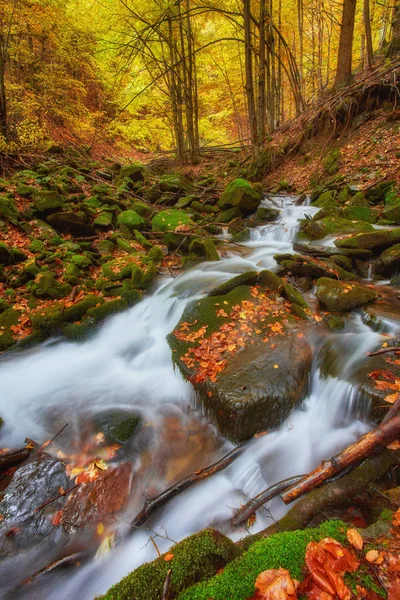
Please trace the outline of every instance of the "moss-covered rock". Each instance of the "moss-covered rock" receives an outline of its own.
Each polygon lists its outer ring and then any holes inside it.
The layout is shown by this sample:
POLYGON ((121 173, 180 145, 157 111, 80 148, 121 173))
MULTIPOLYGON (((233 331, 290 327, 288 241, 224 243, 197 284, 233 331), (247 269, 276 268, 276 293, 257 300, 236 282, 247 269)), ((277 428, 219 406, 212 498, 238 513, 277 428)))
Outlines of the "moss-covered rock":
POLYGON ((247 439, 259 431, 278 425, 305 396, 311 360, 310 347, 304 339, 297 339, 294 345, 291 337, 297 321, 278 294, 265 289, 242 285, 223 295, 204 298, 188 304, 176 329, 168 338, 173 354, 173 358, 184 376, 191 381, 198 392, 209 415, 213 417, 221 433, 236 441, 247 439), (205 370, 207 350, 200 363, 196 358, 196 349, 204 343, 207 349, 215 343, 218 349, 220 336, 228 331, 233 343, 226 348, 222 347, 220 356, 212 358, 210 370, 205 370), (223 366, 213 371, 215 363, 223 366), (189 339, 185 336, 189 324, 189 339))
POLYGON ((395 244, 400 243, 400 228, 396 229, 388 230, 379 230, 368 233, 360 233, 356 235, 338 239, 333 242, 339 248, 347 248, 368 249, 374 252, 378 252, 395 244))
POLYGON ((120 228, 123 227, 131 231, 136 230, 140 230, 145 228, 148 222, 134 210, 128 210, 120 213, 117 219, 117 223, 120 228))
POLYGON ((270 207, 260 206, 257 210, 254 216, 254 221, 261 223, 268 222, 272 222, 278 220, 280 216, 280 210, 270 207))
POLYGON ((343 217, 348 220, 353 221, 363 221, 372 224, 376 223, 378 219, 379 213, 376 209, 372 209, 365 206, 347 206, 343 211, 343 217))
POLYGON ((235 219, 239 219, 243 217, 243 212, 238 207, 234 207, 226 210, 220 213, 218 217, 218 222, 222 224, 231 222, 231 221, 235 219))
POLYGON ((28 247, 29 251, 35 254, 41 254, 45 253, 46 249, 46 248, 44 244, 41 240, 36 239, 31 241, 28 247))
POLYGON ((273 256, 275 260, 280 266, 279 274, 295 275, 299 277, 310 277, 313 279, 321 277, 328 277, 337 278, 338 276, 331 266, 327 265, 324 261, 315 259, 311 257, 304 256, 297 254, 281 254, 273 256))
POLYGON ((346 323, 344 318, 340 316, 336 315, 331 315, 327 314, 329 315, 324 315, 323 320, 323 321, 328 327, 331 331, 339 331, 343 329, 344 329, 346 323))
POLYGON ((244 179, 237 179, 228 184, 228 185, 225 189, 218 203, 219 207, 225 209, 231 207, 236 207, 245 213, 253 212, 257 209, 261 202, 263 193, 258 190, 248 181, 244 179))
POLYGON ((135 164, 124 166, 120 169, 119 173, 115 181, 116 185, 120 185, 123 181, 126 178, 133 182, 144 181, 149 174, 147 168, 143 165, 139 163, 135 163, 135 164))
POLYGON ((72 322, 78 321, 82 319, 89 309, 96 307, 98 305, 104 304, 104 301, 101 297, 94 294, 89 294, 82 299, 78 302, 67 308, 63 311, 63 320, 68 322, 72 322))
POLYGON ((105 239, 107 240, 101 240, 96 243, 95 246, 97 250, 100 255, 104 256, 112 254, 116 247, 115 243, 111 240, 105 239))
POLYGON ((117 299, 105 303, 90 309, 87 311, 87 315, 91 318, 97 323, 108 317, 112 315, 123 311, 128 308, 128 304, 126 300, 122 299, 117 299))
POLYGON ((303 308, 309 308, 308 304, 301 293, 291 285, 286 283, 283 286, 282 291, 284 295, 291 302, 303 308))
POLYGON ((108 227, 111 225, 113 217, 113 213, 109 212, 101 212, 98 216, 94 221, 94 225, 101 227, 108 227))
POLYGON ((41 215, 47 215, 51 213, 57 212, 64 207, 65 203, 65 198, 56 191, 52 190, 35 190, 33 198, 34 202, 34 206, 37 212, 41 215))
POLYGON ((190 243, 189 248, 189 252, 195 254, 195 255, 208 261, 218 261, 220 258, 214 243, 211 239, 203 238, 194 238, 190 243))
POLYGON ((85 214, 71 212, 70 210, 65 212, 56 212, 46 217, 47 222, 57 231, 63 233, 70 233, 77 236, 90 236, 95 234, 95 230, 92 224, 87 223, 87 218, 85 214))
POLYGON ((201 214, 217 214, 220 212, 219 211, 218 207, 208 204, 202 203, 196 200, 194 200, 191 204, 191 210, 192 210, 201 214))
POLYGON ((258 275, 258 284, 269 289, 273 291, 277 291, 285 284, 285 280, 280 277, 275 273, 269 270, 262 270, 258 275))
POLYGON ((126 410, 118 409, 113 409, 97 413, 94 417, 95 430, 104 434, 107 444, 123 444, 130 440, 133 436, 140 422, 140 418, 138 415, 126 410))
POLYGON ((49 272, 40 274, 35 278, 35 282, 32 290, 35 295, 42 298, 46 298, 59 299, 63 298, 71 293, 72 289, 71 285, 67 283, 63 283, 58 281, 52 273, 49 272))
POLYGON ((138 267, 135 261, 128 257, 121 257, 106 263, 102 265, 102 271, 104 275, 108 280, 112 281, 116 281, 125 279, 132 276, 132 269, 137 269, 138 267))
POLYGON ((342 283, 342 282, 323 277, 317 280, 316 285, 317 285, 316 296, 322 307, 328 310, 337 312, 346 311, 370 303, 377 299, 378 295, 376 291, 359 285, 342 283))
POLYGON ((15 204, 13 200, 4 196, 0 196, 0 218, 4 218, 14 224, 18 224, 19 218, 19 213, 15 204))
POLYGON ((194 188, 193 184, 186 178, 182 175, 176 173, 174 174, 166 174, 161 176, 158 183, 160 189, 165 192, 181 193, 186 194, 191 194, 194 188))
POLYGON ((303 580, 304 558, 307 546, 312 541, 318 542, 326 537, 330 537, 342 543, 346 543, 345 533, 348 527, 341 521, 328 521, 317 528, 307 529, 290 532, 283 532, 260 540, 251 545, 243 555, 226 566, 223 572, 208 580, 184 591, 178 596, 178 600, 246 600, 254 595, 255 583, 258 575, 265 570, 283 568, 288 570, 293 578, 297 580, 303 580))
POLYGON ((384 251, 374 265, 374 273, 377 273, 390 276, 398 272, 400 268, 400 244, 395 244, 389 248, 384 251))
POLYGON ((340 164, 340 152, 338 149, 334 149, 327 155, 323 162, 323 166, 325 170, 329 175, 333 175, 338 173, 340 164))
POLYGON ((370 203, 375 205, 384 201, 385 197, 395 185, 395 182, 391 180, 387 181, 384 181, 369 189, 365 191, 365 195, 367 199, 370 203))
POLYGON ((174 209, 168 209, 161 211, 152 218, 152 227, 153 231, 162 232, 173 232, 180 228, 188 227, 191 228, 195 227, 194 221, 190 218, 186 212, 174 209))
POLYGON ((400 224, 400 204, 392 205, 390 204, 386 206, 385 207, 383 214, 383 219, 396 224, 400 224))
POLYGON ((220 296, 224 295, 230 292, 237 287, 244 285, 256 285, 258 281, 258 273, 255 271, 248 271, 233 278, 211 290, 208 294, 209 297, 220 296))
POLYGON ((330 235, 335 235, 343 233, 364 232, 374 231, 373 226, 368 223, 357 221, 348 221, 350 220, 334 217, 327 217, 317 221, 311 221, 304 231, 308 238, 312 240, 318 240, 330 235))
POLYGON ((19 318, 21 317, 22 313, 21 311, 15 310, 13 308, 9 308, 4 311, 0 314, 0 352, 8 349, 14 345, 16 341, 14 334, 11 328, 18 325, 19 318))
POLYGON ((158 262, 162 261, 164 257, 164 254, 160 246, 155 245, 151 248, 146 257, 146 259, 151 261, 158 262))
POLYGON ((172 561, 166 561, 163 556, 150 563, 141 566, 110 589, 100 600, 161 600, 163 595, 163 589, 167 573, 171 568, 171 575, 170 598, 175 598, 184 590, 190 586, 207 579, 214 575, 229 562, 241 555, 243 551, 236 545, 222 534, 212 529, 207 529, 188 538, 172 547, 168 553, 173 555, 172 561))
POLYGON ((33 196, 33 194, 37 191, 35 187, 23 184, 23 185, 18 186, 16 190, 16 194, 24 198, 29 198, 33 196))
POLYGON ((129 208, 134 211, 142 217, 146 219, 153 215, 154 211, 154 208, 142 202, 137 201, 137 202, 132 203, 129 208))
POLYGON ((328 190, 321 193, 316 200, 312 202, 311 206, 315 207, 324 208, 330 206, 335 206, 337 205, 334 194, 332 191, 328 190))
POLYGON ((26 260, 26 254, 17 247, 11 247, 0 241, 0 264, 7 265, 11 265, 26 260))

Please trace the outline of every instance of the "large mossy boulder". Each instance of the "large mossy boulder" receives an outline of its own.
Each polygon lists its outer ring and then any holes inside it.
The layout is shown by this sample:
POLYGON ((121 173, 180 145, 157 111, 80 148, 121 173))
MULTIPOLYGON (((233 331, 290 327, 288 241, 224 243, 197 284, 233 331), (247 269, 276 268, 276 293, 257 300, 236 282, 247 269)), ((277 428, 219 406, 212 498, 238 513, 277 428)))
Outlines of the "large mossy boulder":
POLYGON ((248 181, 244 179, 236 179, 228 184, 223 193, 218 203, 219 207, 224 209, 236 207, 245 213, 249 213, 255 211, 260 205, 262 198, 262 192, 257 189, 248 181))
POLYGON ((95 234, 95 230, 92 224, 87 223, 83 216, 72 212, 57 212, 46 217, 47 222, 57 231, 63 233, 70 233, 76 236, 90 236, 95 234))
POLYGON ((322 307, 330 311, 338 312, 350 310, 372 302, 377 299, 378 295, 376 291, 362 286, 349 283, 345 283, 324 277, 317 280, 316 285, 317 285, 316 296, 322 307))
POLYGON ((338 278, 338 274, 332 267, 321 260, 318 260, 312 257, 303 256, 298 254, 281 254, 273 256, 275 260, 280 267, 279 274, 295 275, 299 277, 310 277, 314 279, 322 277, 327 277, 338 278))
POLYGON ((173 232, 195 227, 195 222, 189 217, 187 213, 181 210, 171 209, 167 209, 161 211, 154 216, 152 220, 152 227, 153 231, 162 232, 173 232))
POLYGON ((12 328, 18 325, 19 318, 22 316, 22 312, 10 308, 3 311, 0 315, 0 352, 6 350, 14 345, 16 341, 15 335, 12 328))
POLYGON ((333 243, 339 248, 347 248, 368 249, 375 253, 377 253, 395 244, 400 243, 400 228, 387 230, 379 230, 368 233, 360 233, 356 235, 337 239, 333 243))
POLYGON ((39 215, 47 215, 51 213, 57 212, 64 207, 65 203, 65 198, 56 191, 50 190, 41 190, 39 191, 35 191, 33 198, 34 200, 34 206, 36 210, 39 215))
POLYGON ((174 360, 185 378, 191 381, 202 400, 204 407, 213 418, 222 434, 235 441, 248 439, 258 432, 278 425, 306 395, 311 361, 311 350, 304 338, 297 338, 295 334, 298 320, 290 309, 290 303, 284 304, 279 293, 259 286, 254 287, 240 285, 224 295, 209 297, 189 303, 176 328, 168 337, 174 360))
POLYGON ((308 255, 318 257, 324 257, 328 258, 334 256, 345 256, 355 258, 367 259, 373 256, 372 251, 366 249, 348 248, 340 248, 315 244, 303 244, 296 241, 293 245, 293 249, 297 252, 308 255))
POLYGON ((373 226, 368 223, 357 221, 352 221, 345 219, 334 217, 326 217, 320 220, 313 221, 307 226, 304 232, 310 240, 317 240, 322 239, 329 235, 336 235, 344 233, 361 232, 365 232, 374 231, 373 226))
POLYGON ((4 242, 0 242, 0 265, 12 265, 23 261, 27 258, 25 253, 17 247, 13 247, 7 246, 4 242))
POLYGON ((330 190, 326 190, 319 194, 319 196, 312 202, 311 206, 320 208, 324 208, 328 207, 337 206, 337 202, 336 202, 334 193, 330 190))
POLYGON ((218 261, 220 258, 218 252, 214 243, 211 239, 203 238, 195 238, 190 242, 189 249, 189 253, 208 261, 218 261))
POLYGON ((343 211, 343 217, 348 220, 353 221, 361 221, 372 224, 376 223, 378 219, 379 213, 377 209, 373 209, 365 206, 347 206, 343 211))
POLYGON ((392 222, 396 224, 400 224, 400 204, 390 204, 386 206, 385 207, 382 217, 386 220, 392 222))
POLYGON ((136 230, 140 230, 145 228, 147 224, 146 220, 135 211, 133 210, 128 210, 120 213, 117 219, 117 223, 120 228, 124 227, 130 231, 136 230))
POLYGON ((243 552, 240 547, 216 530, 208 529, 187 538, 183 541, 175 545, 169 550, 167 560, 165 555, 151 562, 141 566, 108 590, 106 594, 97 600, 163 600, 163 590, 168 571, 171 570, 170 598, 177 598, 182 591, 195 584, 208 579, 224 568, 226 564, 239 557, 243 552))
POLYGON ((340 152, 338 149, 334 149, 326 156, 323 162, 323 166, 325 171, 330 175, 334 175, 334 174, 338 173, 340 164, 340 152))

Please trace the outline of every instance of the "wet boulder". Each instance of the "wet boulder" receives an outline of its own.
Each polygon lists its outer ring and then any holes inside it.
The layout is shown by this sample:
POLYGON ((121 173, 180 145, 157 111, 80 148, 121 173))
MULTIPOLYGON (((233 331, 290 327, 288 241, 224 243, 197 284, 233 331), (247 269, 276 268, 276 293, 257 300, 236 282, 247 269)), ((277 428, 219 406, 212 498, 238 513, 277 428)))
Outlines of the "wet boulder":
POLYGON ((34 295, 43 298, 59 299, 63 298, 71 293, 72 287, 70 284, 59 282, 51 272, 40 273, 35 279, 35 282, 32 288, 34 295))
POLYGON ((0 513, 3 517, 0 521, 0 536, 3 555, 16 552, 18 549, 31 547, 41 542, 44 538, 55 534, 55 528, 51 521, 52 515, 65 503, 65 497, 60 497, 60 489, 68 490, 68 480, 65 473, 65 467, 59 460, 52 458, 45 454, 40 454, 36 459, 18 468, 0 500, 0 513), (42 510, 36 510, 53 498, 58 498, 42 510), (12 531, 12 535, 8 532, 12 531))
POLYGON ((280 267, 279 274, 284 274, 300 276, 300 277, 305 276, 313 278, 327 277, 338 278, 338 274, 331 266, 327 265, 324 261, 316 259, 312 257, 308 257, 297 254, 280 254, 273 257, 280 267))
POLYGON ((360 234, 337 239, 333 243, 339 248, 347 248, 366 249, 370 250, 374 253, 378 253, 383 250, 395 244, 400 243, 400 228, 387 230, 379 230, 368 233, 358 233, 360 234))
POLYGON ((373 255, 371 250, 352 248, 341 248, 326 246, 315 244, 304 244, 297 242, 293 244, 293 249, 297 252, 308 255, 318 257, 331 257, 341 255, 353 258, 369 259, 373 255))
POLYGON ((224 209, 237 207, 243 212, 247 213, 255 211, 260 205, 262 198, 262 192, 257 189, 248 181, 244 179, 237 179, 228 184, 228 185, 225 189, 218 203, 219 207, 224 209))
POLYGON ((173 174, 166 174, 161 176, 158 184, 161 191, 166 192, 179 193, 187 195, 192 193, 194 189, 193 184, 186 178, 182 175, 175 173, 173 174))
POLYGON ((148 171, 145 166, 139 163, 134 164, 121 167, 118 175, 115 181, 116 185, 118 185, 126 178, 133 182, 144 181, 148 175, 148 171))
POLYGON ((186 308, 175 330, 168 337, 174 360, 185 378, 191 381, 202 400, 204 407, 216 423, 221 433, 235 441, 246 440, 258 432, 278 425, 306 395, 311 361, 311 350, 304 337, 296 337, 298 319, 294 314, 292 303, 284 300, 280 294, 264 287, 240 285, 224 295, 208 297, 190 303, 186 308))
POLYGON ((117 219, 117 223, 120 228, 124 227, 130 231, 135 230, 140 230, 145 228, 147 224, 146 220, 141 216, 134 210, 128 210, 120 213, 117 219))
POLYGON ((312 197, 312 202, 311 206, 315 207, 322 208, 333 206, 338 206, 336 201, 334 192, 329 190, 325 190, 317 196, 317 198, 312 197))
POLYGON ((213 241, 209 239, 199 238, 195 238, 190 242, 189 249, 189 253, 193 254, 198 257, 207 261, 218 261, 220 258, 217 250, 215 245, 213 241))
POLYGON ((258 280, 258 273, 255 271, 248 271, 228 280, 227 282, 223 283, 210 291, 208 295, 210 297, 217 296, 221 296, 226 294, 230 292, 234 289, 242 285, 256 285, 258 280))
POLYGON ((161 211, 154 216, 152 220, 152 227, 153 231, 162 232, 174 232, 177 230, 185 230, 185 228, 192 229, 190 228, 196 227, 194 221, 189 217, 187 213, 181 210, 171 209, 167 209, 161 211))
POLYGON ((130 411, 119 409, 113 409, 100 412, 94 416, 94 420, 95 430, 104 434, 106 443, 111 443, 122 444, 130 440, 134 435, 140 422, 140 418, 137 414, 130 411))
POLYGON ((386 206, 385 207, 382 217, 386 220, 392 222, 396 224, 400 224, 400 204, 390 204, 386 206))
POLYGON ((343 282, 324 277, 316 281, 317 288, 316 296, 322 307, 330 311, 338 312, 350 310, 355 308, 372 302, 377 299, 378 295, 376 291, 362 286, 343 282))

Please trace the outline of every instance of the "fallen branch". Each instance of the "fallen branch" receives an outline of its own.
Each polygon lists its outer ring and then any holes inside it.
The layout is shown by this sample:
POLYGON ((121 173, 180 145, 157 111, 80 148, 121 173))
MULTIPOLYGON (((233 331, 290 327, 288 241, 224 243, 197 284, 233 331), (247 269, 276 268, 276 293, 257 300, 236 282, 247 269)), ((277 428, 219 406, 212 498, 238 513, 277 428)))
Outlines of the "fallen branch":
POLYGON ((378 446, 385 446, 400 436, 400 415, 394 417, 389 421, 379 426, 362 437, 358 441, 327 461, 323 461, 320 466, 306 476, 299 482, 285 491, 281 496, 282 499, 287 505, 327 480, 343 471, 349 467, 371 455, 378 446))
POLYGON ((243 453, 245 448, 243 444, 234 449, 217 462, 198 471, 190 475, 184 479, 178 482, 157 496, 146 501, 143 508, 136 516, 132 522, 130 527, 137 528, 143 525, 156 510, 168 503, 171 499, 175 497, 183 491, 204 480, 210 477, 216 473, 224 469, 243 453))
POLYGON ((30 456, 32 450, 29 448, 24 448, 5 453, 0 456, 0 471, 4 471, 13 466, 15 466, 21 463, 25 460, 30 456))
POLYGON ((376 356, 387 353, 394 352, 399 352, 400 354, 400 346, 395 346, 397 347, 393 347, 383 348, 378 350, 374 352, 368 353, 368 355, 369 357, 376 356))
POLYGON ((246 548, 255 541, 279 532, 303 529, 311 522, 314 517, 325 512, 351 505, 358 496, 362 495, 371 497, 375 483, 381 479, 392 467, 399 465, 400 451, 393 451, 385 449, 378 455, 369 458, 351 472, 343 477, 312 491, 293 506, 283 518, 257 534, 251 535, 243 540, 243 544, 246 548))
POLYGON ((294 484, 300 481, 304 478, 304 475, 297 475, 281 481, 269 487, 253 498, 240 508, 234 517, 232 518, 231 523, 234 528, 242 525, 247 522, 250 517, 255 513, 257 509, 280 494, 294 484))
POLYGON ((83 552, 80 552, 73 554, 54 561, 41 569, 22 582, 22 585, 30 584, 36 579, 42 575, 49 573, 55 569, 62 566, 74 566, 80 563, 82 559, 87 557, 87 554, 83 552))
POLYGON ((400 393, 399 393, 396 400, 395 401, 390 407, 390 408, 381 422, 381 426, 388 422, 399 412, 400 408, 400 393))
POLYGON ((166 577, 164 584, 163 591, 162 600, 169 600, 170 596, 171 579, 172 569, 168 569, 166 577))

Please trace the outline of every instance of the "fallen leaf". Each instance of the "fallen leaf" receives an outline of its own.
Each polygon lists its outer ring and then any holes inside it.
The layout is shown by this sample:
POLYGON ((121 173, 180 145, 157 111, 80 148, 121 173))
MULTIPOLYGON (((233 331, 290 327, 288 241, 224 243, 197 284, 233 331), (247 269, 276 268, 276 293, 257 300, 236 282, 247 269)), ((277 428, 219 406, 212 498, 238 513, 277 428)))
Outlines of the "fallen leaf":
POLYGON ((280 568, 277 570, 272 569, 263 572, 258 575, 255 583, 256 593, 252 598, 255 600, 297 600, 297 595, 296 591, 297 583, 292 578, 289 572, 286 569, 280 568))
POLYGON ((347 532, 347 538, 351 545, 358 550, 362 550, 363 546, 363 539, 359 533, 356 529, 349 529, 347 532))

